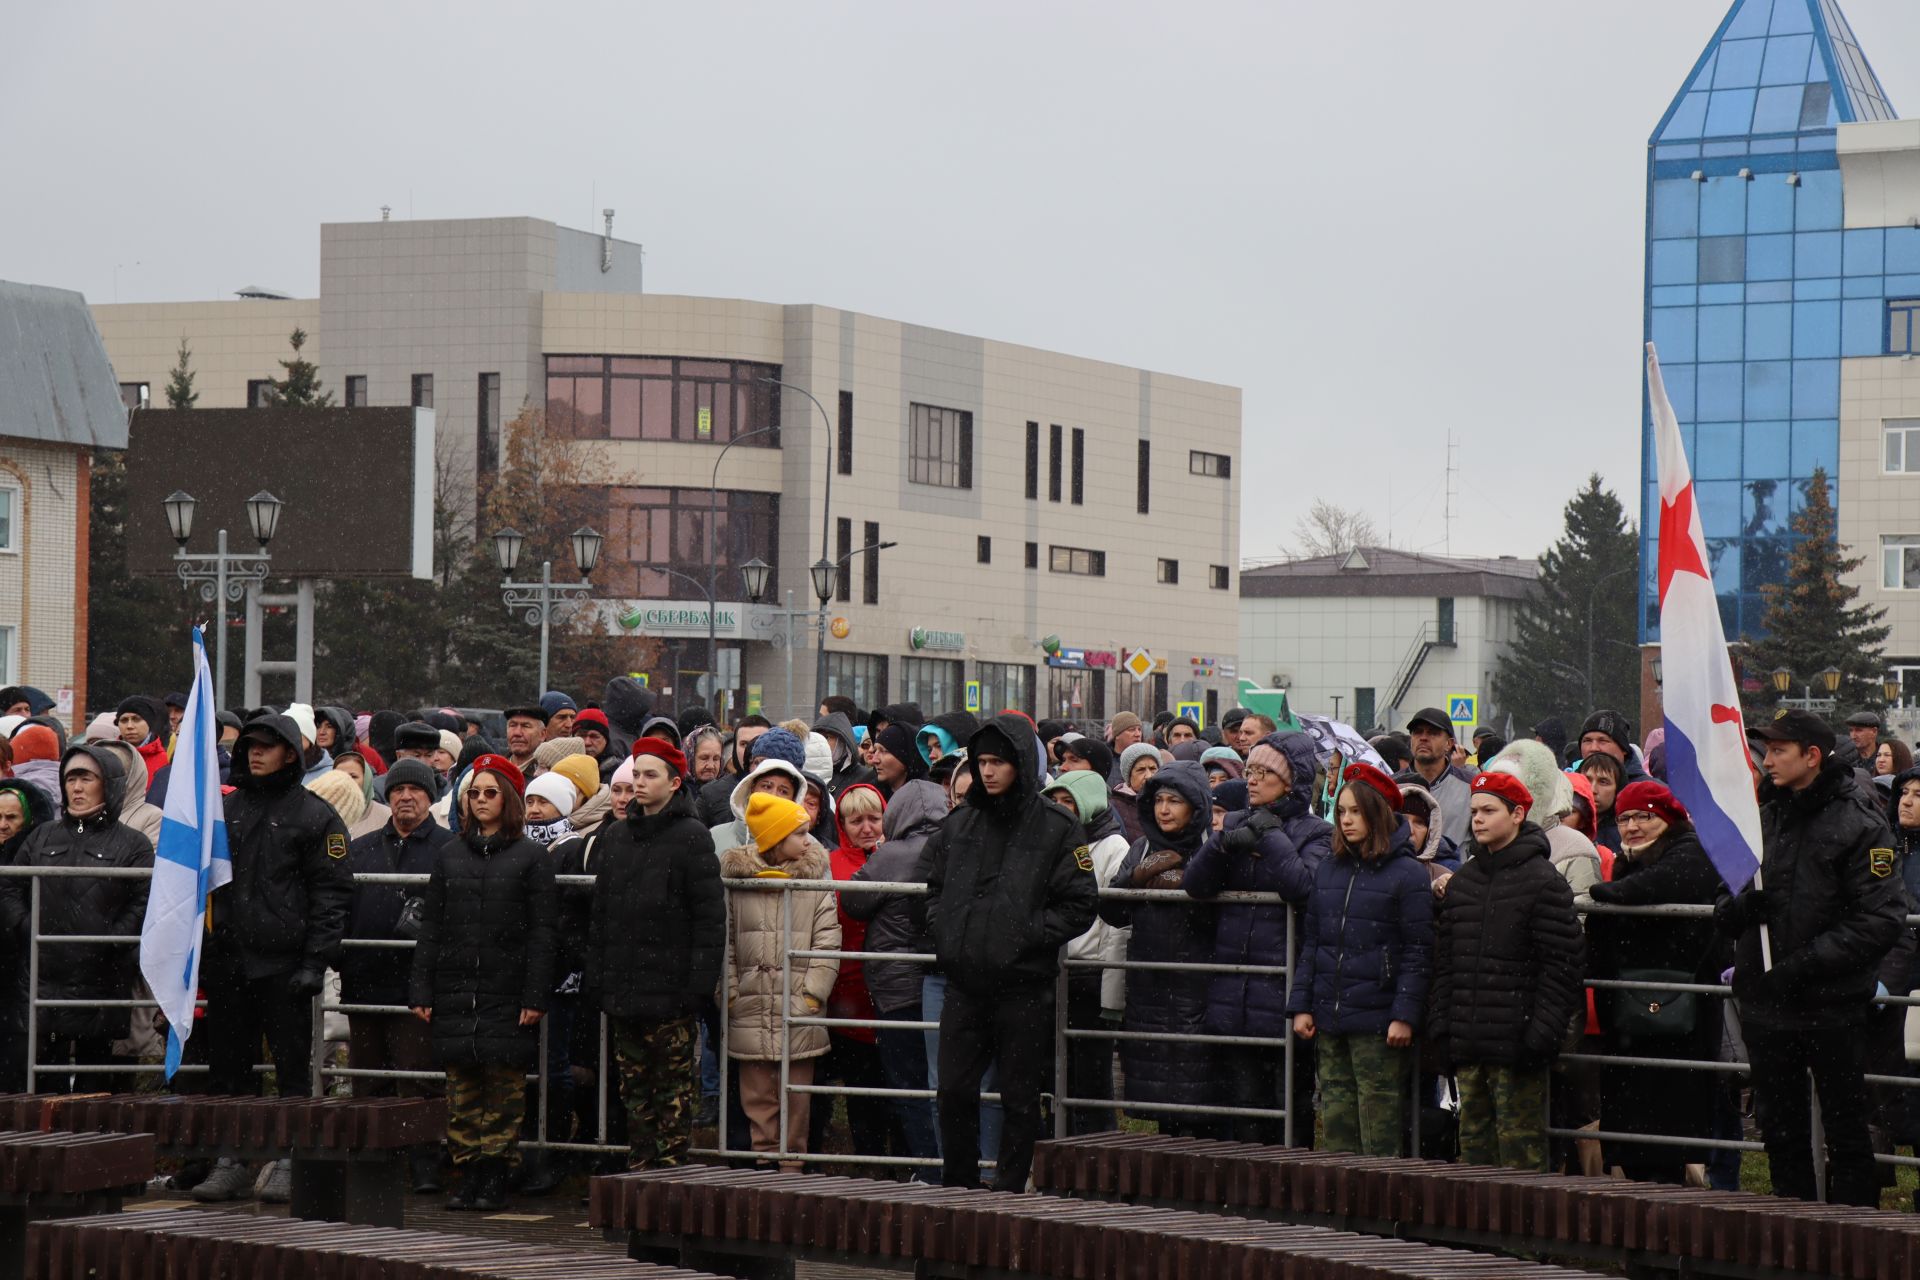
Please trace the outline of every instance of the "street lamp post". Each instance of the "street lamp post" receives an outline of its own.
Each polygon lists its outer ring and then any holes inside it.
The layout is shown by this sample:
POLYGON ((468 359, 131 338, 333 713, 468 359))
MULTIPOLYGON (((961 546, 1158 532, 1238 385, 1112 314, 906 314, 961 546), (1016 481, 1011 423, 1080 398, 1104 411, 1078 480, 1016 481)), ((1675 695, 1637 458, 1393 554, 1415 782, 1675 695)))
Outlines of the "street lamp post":
POLYGON ((277 530, 282 501, 264 489, 246 501, 248 520, 259 550, 250 554, 228 552, 227 529, 218 529, 213 554, 191 554, 185 549, 192 532, 196 499, 178 489, 162 501, 168 524, 177 546, 175 555, 176 573, 184 585, 198 584, 201 598, 215 605, 215 694, 218 705, 226 706, 227 642, 226 605, 243 599, 247 588, 265 580, 271 561, 266 548, 277 530))
MULTIPOLYGON (((1777 700, 1781 706, 1821 713, 1831 713, 1837 706, 1836 694, 1843 674, 1837 667, 1830 666, 1814 675, 1821 684, 1829 696, 1822 698, 1812 697, 1810 684, 1803 684, 1803 696, 1799 698, 1781 697, 1777 700)), ((1782 666, 1770 673, 1770 679, 1777 693, 1785 694, 1794 682, 1793 672, 1782 666)))
MULTIPOLYGON (((755 610, 752 625, 760 630, 770 628, 772 618, 779 618, 784 624, 784 637, 777 634, 771 637, 772 642, 785 650, 787 718, 794 718, 796 704, 793 663, 794 653, 793 619, 807 617, 811 610, 793 608, 793 591, 790 587, 786 593, 786 608, 755 610)), ((771 567, 757 557, 741 567, 748 599, 757 606, 764 596, 771 567)))
POLYGON ((817 634, 818 650, 816 666, 816 700, 825 696, 826 666, 824 645, 826 629, 826 606, 833 592, 835 564, 832 560, 829 540, 831 492, 834 469, 833 421, 822 403, 809 390, 772 377, 765 377, 760 381, 807 396, 821 414, 824 425, 823 442, 825 446, 825 483, 822 507, 822 532, 821 557, 809 570, 819 605, 817 634))
POLYGON ((894 541, 883 541, 852 550, 835 562, 823 557, 810 568, 810 576, 819 604, 817 624, 816 693, 815 698, 816 708, 827 696, 827 681, 825 644, 827 624, 827 606, 837 583, 837 575, 844 572, 850 560, 859 555, 878 552, 899 545, 894 541))
MULTIPOLYGON (((710 685, 709 702, 717 702, 718 683, 717 660, 717 571, 714 542, 714 531, 717 515, 717 480, 721 462, 733 446, 751 438, 776 432, 778 427, 769 426, 737 435, 721 448, 713 466, 710 481, 709 519, 706 528, 706 554, 708 577, 706 589, 709 606, 709 622, 706 657, 710 685)), ((712 708, 717 717, 721 714, 717 707, 712 708)), ((683 579, 685 574, 675 574, 683 579)))
POLYGON ((604 538, 590 527, 584 526, 574 532, 571 539, 582 580, 574 584, 552 582, 552 560, 543 560, 540 582, 512 582, 512 574, 517 568, 525 536, 511 528, 502 529, 494 535, 496 559, 502 572, 503 601, 509 610, 524 610, 525 621, 540 628, 539 685, 536 698, 548 688, 551 622, 560 606, 583 603, 591 593, 590 576, 596 564, 604 538))

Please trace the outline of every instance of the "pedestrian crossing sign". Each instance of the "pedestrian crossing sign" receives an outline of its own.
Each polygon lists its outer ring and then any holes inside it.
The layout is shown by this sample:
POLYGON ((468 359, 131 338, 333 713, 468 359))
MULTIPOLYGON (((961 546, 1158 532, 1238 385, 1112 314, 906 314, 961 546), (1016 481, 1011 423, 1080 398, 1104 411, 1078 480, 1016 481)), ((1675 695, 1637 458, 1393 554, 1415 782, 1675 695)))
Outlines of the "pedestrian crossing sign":
POLYGON ((1471 725, 1477 722, 1477 695, 1449 695, 1449 718, 1455 725, 1471 725))
POLYGON ((1204 704, 1198 701, 1177 703, 1175 710, 1178 717, 1192 720, 1197 725, 1205 729, 1204 704))
POLYGON ((981 683, 977 680, 970 680, 965 682, 965 710, 970 713, 978 713, 981 706, 981 683))

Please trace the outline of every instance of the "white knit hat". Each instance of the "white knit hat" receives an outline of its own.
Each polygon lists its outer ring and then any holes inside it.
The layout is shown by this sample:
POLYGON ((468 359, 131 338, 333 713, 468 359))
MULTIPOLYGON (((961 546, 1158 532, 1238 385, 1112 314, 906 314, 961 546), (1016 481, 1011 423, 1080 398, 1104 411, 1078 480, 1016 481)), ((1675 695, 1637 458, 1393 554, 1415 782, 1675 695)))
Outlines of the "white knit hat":
POLYGON ((317 732, 314 711, 310 705, 296 702, 288 705, 284 714, 293 720, 306 745, 316 742, 317 732))
POLYGON ((527 784, 526 794, 529 798, 537 796, 545 799, 554 806, 563 818, 571 815, 580 802, 580 793, 573 783, 563 774, 550 771, 540 775, 527 784))

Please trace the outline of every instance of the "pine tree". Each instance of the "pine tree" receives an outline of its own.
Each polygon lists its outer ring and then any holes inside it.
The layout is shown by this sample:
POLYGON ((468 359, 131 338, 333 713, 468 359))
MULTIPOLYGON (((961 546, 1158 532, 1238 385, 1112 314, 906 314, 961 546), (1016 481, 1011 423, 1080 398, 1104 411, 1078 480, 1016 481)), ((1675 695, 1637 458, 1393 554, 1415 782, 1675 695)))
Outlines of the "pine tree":
POLYGON ((1799 697, 1810 687, 1815 697, 1827 696, 1818 675, 1831 667, 1842 673, 1836 693, 1837 713, 1882 705, 1882 647, 1891 630, 1883 624, 1884 610, 1858 603, 1859 589, 1841 580, 1861 567, 1865 558, 1851 555, 1838 541, 1836 520, 1825 469, 1817 469, 1804 486, 1804 507, 1791 517, 1785 582, 1763 585, 1765 639, 1750 642, 1745 663, 1749 720, 1766 720, 1781 696, 1773 687, 1770 673, 1783 668, 1791 674, 1788 697, 1799 697))
POLYGON ((128 570, 126 519, 128 496, 126 452, 98 448, 92 452, 89 513, 87 697, 92 709, 111 708, 126 696, 141 693, 157 695, 186 689, 192 674, 187 646, 173 641, 184 634, 190 611, 200 603, 174 579, 135 578, 128 570))
POLYGON ((199 398, 194 386, 196 375, 190 367, 191 352, 184 334, 180 341, 176 364, 170 372, 169 379, 165 392, 169 409, 193 409, 199 398))
POLYGON ((322 390, 316 365, 305 359, 301 353, 308 336, 303 329, 296 327, 289 339, 294 358, 279 362, 286 375, 283 379, 271 380, 264 393, 265 402, 272 407, 332 407, 333 401, 332 393, 322 390))
POLYGON ((1596 473, 1566 506, 1563 537, 1541 557, 1537 590, 1518 610, 1515 640, 1502 657, 1492 683, 1493 704, 1523 727, 1551 715, 1572 723, 1597 708, 1623 709, 1631 716, 1639 700, 1639 655, 1635 637, 1637 536, 1617 496, 1603 488, 1596 473))

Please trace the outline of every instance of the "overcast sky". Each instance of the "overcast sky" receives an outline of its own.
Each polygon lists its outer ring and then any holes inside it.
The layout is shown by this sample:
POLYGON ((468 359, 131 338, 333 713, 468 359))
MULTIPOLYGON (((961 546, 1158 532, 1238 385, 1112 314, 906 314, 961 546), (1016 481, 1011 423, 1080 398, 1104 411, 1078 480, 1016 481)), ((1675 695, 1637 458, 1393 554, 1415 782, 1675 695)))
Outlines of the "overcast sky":
MULTIPOLYGON (((318 290, 318 224, 375 218, 534 215, 597 231, 597 207, 617 208, 616 234, 645 243, 650 290, 825 304, 1244 387, 1243 555, 1276 555, 1313 495, 1370 512, 1402 547, 1445 548, 1446 439, 1458 440, 1453 553, 1537 555, 1558 533, 1564 501, 1596 469, 1636 511, 1646 138, 1727 7, 1725 0, 1280 0, 1257 4, 661 4, 345 3, 292 7, 199 0, 192 4, 22 4, 7 14, 6 199, 0 202, 0 277, 79 289, 96 302, 221 298, 252 282, 310 296, 318 290)), ((1915 0, 1842 0, 1897 109, 1920 113, 1919 36, 1915 0)))

